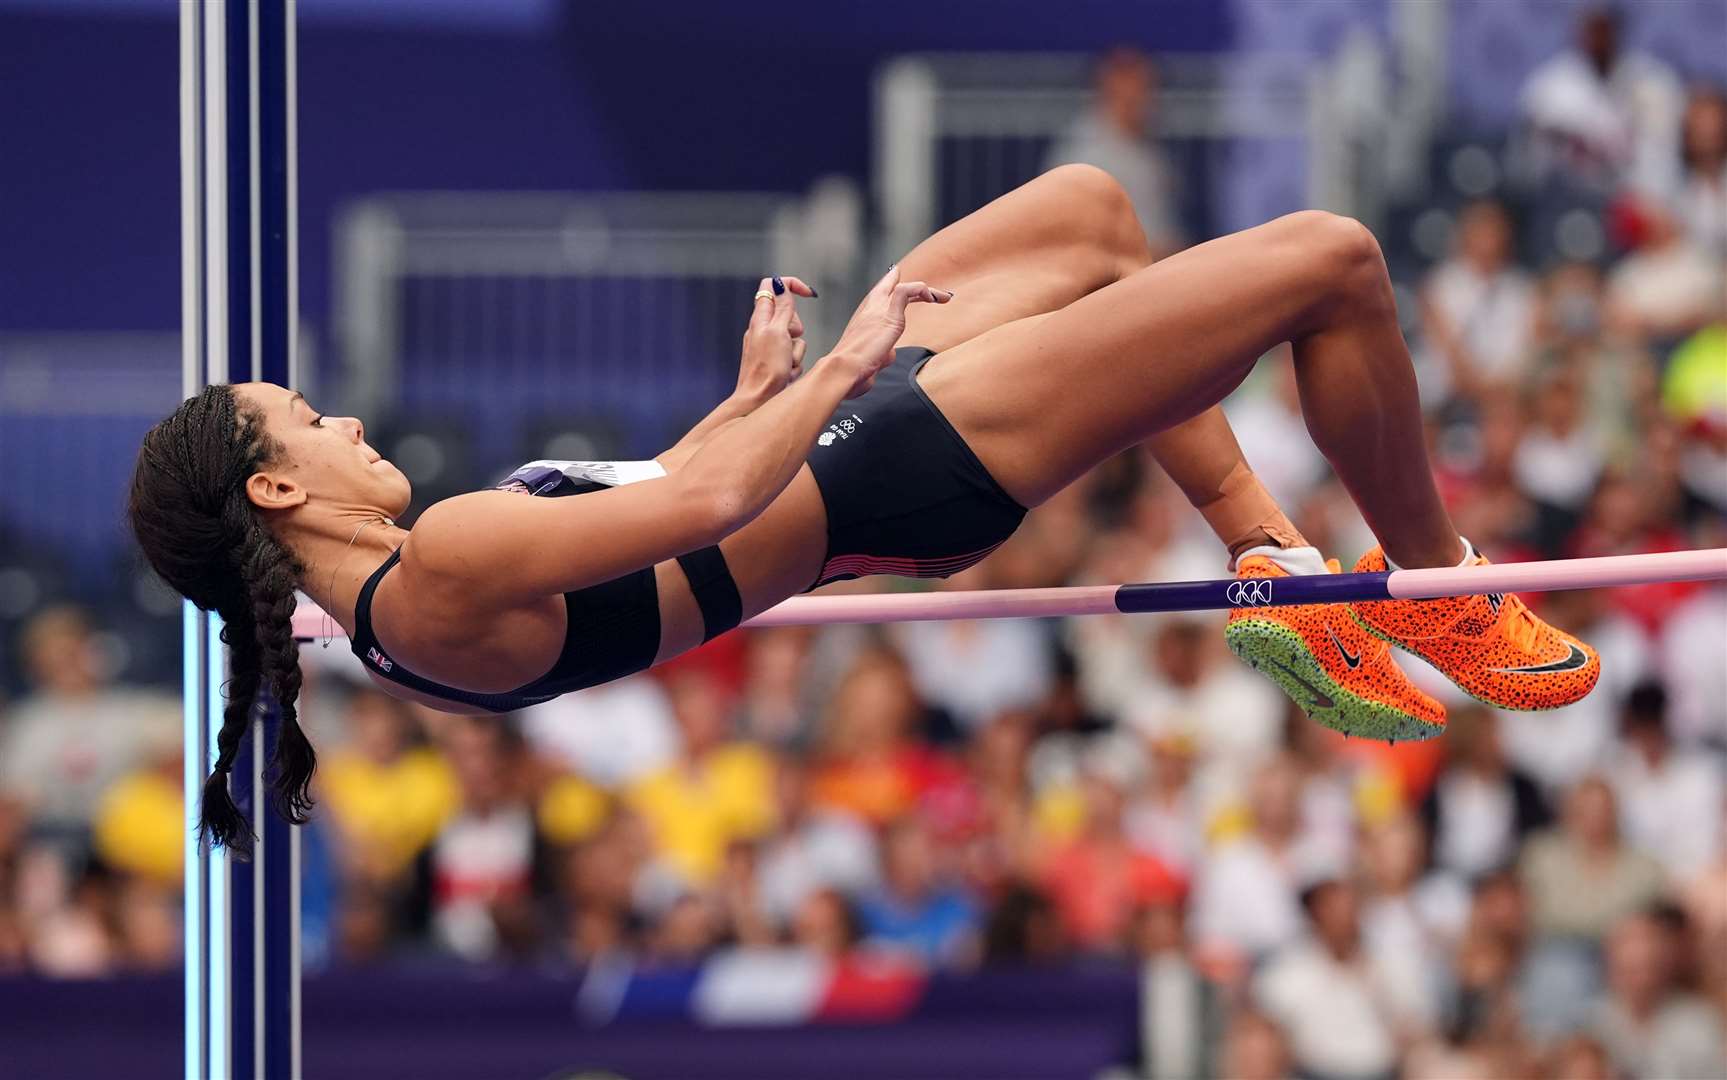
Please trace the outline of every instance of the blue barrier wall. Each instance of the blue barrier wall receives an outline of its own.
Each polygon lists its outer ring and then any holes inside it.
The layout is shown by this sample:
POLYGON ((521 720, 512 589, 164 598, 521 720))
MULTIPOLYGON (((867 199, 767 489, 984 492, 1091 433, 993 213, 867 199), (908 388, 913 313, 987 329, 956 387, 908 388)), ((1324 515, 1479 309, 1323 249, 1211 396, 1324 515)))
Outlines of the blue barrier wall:
MULTIPOLYGON (((578 977, 519 972, 341 971, 307 977, 305 988, 305 1074, 325 1080, 368 1080, 408 1075, 420 1080, 536 1080, 576 1068, 608 1069, 634 1080, 833 1080, 891 1077, 902 1080, 1091 1080, 1104 1066, 1134 1061, 1139 975, 1128 967, 988 972, 973 977, 937 976, 926 986, 919 1009, 896 1023, 705 1028, 684 1020, 650 1019, 589 1026, 577 1013, 578 977)), ((178 1074, 180 994, 176 977, 82 983, 0 978, 0 1045, 5 1075, 45 1080, 114 1074, 144 1080, 178 1074)))

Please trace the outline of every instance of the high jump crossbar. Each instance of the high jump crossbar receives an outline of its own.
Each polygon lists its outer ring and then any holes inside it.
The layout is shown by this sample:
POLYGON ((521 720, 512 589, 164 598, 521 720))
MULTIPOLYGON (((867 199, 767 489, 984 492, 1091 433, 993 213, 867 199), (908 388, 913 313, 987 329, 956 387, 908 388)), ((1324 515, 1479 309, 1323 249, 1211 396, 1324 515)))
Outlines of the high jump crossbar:
MULTIPOLYGON (((1254 579, 1228 578, 1181 582, 968 591, 794 597, 743 623, 748 627, 1076 616, 1227 609, 1238 608, 1600 588, 1666 582, 1727 580, 1727 548, 1450 568, 1254 579)), ((303 602, 294 615, 294 633, 304 641, 328 636, 322 610, 303 602)))

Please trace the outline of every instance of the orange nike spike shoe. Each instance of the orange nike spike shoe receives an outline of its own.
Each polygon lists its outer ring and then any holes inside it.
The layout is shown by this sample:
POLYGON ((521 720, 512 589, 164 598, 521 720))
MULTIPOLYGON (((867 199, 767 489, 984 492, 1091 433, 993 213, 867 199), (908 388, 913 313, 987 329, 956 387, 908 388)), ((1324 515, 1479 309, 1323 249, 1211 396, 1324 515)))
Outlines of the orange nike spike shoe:
MULTIPOLYGON (((1280 687, 1313 720, 1348 735, 1395 741, 1429 739, 1445 731, 1445 708, 1413 685, 1394 661, 1388 645, 1365 631, 1342 604, 1238 608, 1230 613, 1225 634, 1230 650, 1280 687)), ((1237 577, 1242 580, 1287 577, 1291 575, 1268 556, 1248 555, 1239 560, 1237 577)), ((1340 570, 1337 560, 1326 563, 1333 574, 1340 570)))
MULTIPOLYGON (((1588 694, 1599 678, 1599 657, 1588 645, 1539 619, 1516 595, 1496 594, 1431 599, 1360 602, 1350 605, 1351 612, 1371 633, 1431 663, 1465 692, 1490 705, 1509 710, 1547 710, 1571 704, 1588 694)), ((1383 572, 1388 568, 1382 550, 1376 547, 1357 561, 1356 572, 1383 572)), ((1473 566, 1489 561, 1476 554, 1473 566)))

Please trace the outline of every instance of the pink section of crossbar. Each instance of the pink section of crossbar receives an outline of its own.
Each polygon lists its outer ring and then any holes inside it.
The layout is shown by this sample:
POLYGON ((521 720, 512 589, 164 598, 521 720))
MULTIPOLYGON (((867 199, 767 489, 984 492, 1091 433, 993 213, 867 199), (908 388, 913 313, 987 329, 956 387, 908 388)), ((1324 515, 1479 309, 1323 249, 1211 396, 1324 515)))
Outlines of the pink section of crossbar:
POLYGON ((916 621, 941 621, 986 618, 1027 618, 1118 613, 1114 600, 1119 586, 1085 586, 1079 587, 942 592, 928 593, 835 595, 792 598, 747 621, 744 626, 760 627, 836 623, 866 623, 916 621))
POLYGON ((1387 585, 1393 598, 1410 599, 1502 592, 1545 591, 1609 587, 1657 582, 1727 579, 1727 548, 1706 550, 1630 555, 1541 562, 1494 564, 1485 566, 1394 571, 1387 585))

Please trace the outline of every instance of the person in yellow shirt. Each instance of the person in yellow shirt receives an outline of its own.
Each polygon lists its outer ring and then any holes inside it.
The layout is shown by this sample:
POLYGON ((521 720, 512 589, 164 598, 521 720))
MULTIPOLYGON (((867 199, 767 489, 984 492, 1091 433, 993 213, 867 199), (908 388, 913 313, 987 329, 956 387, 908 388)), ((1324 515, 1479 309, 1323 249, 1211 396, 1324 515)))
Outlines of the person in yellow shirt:
POLYGON ((708 673, 692 670, 676 675, 669 687, 684 746, 672 763, 641 778, 626 793, 626 801, 647 822, 660 858, 693 886, 710 883, 721 870, 727 849, 734 841, 754 839, 768 833, 775 826, 774 759, 764 748, 746 741, 728 741, 726 706, 721 689, 708 673))
POLYGON ((454 812, 458 799, 456 780, 446 759, 431 747, 413 744, 413 720, 410 707, 374 689, 358 688, 348 704, 344 727, 350 734, 350 742, 324 757, 317 774, 325 800, 344 843, 345 862, 351 869, 376 881, 387 881, 404 872, 454 812))

